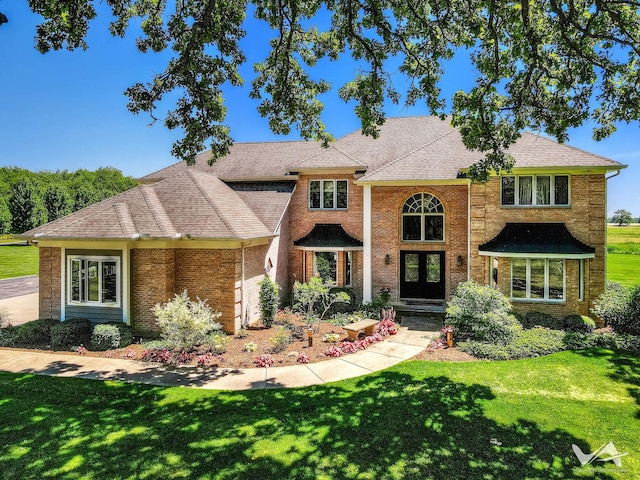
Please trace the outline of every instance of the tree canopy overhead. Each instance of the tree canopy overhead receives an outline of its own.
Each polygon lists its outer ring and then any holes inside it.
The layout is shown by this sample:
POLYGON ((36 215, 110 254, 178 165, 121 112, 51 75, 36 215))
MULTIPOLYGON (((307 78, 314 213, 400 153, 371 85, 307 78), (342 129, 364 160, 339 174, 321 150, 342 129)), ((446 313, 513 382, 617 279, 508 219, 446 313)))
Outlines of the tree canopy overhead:
MULTIPOLYGON (((640 113, 640 1, 610 0, 262 0, 105 0, 113 13, 110 34, 124 37, 131 22, 139 24, 142 34, 135 40, 141 52, 173 50, 173 57, 162 72, 127 89, 129 111, 149 113, 155 121, 157 103, 175 89, 182 94, 163 121, 168 128, 182 128, 185 136, 174 144, 172 154, 191 163, 209 140, 213 160, 226 154, 233 140, 225 123, 226 110, 222 87, 243 85, 238 67, 247 59, 239 43, 246 37, 251 44, 264 43, 264 38, 251 39, 251 32, 245 29, 248 11, 271 27, 273 34, 267 56, 256 66, 250 95, 259 101, 258 109, 274 133, 287 134, 295 127, 303 138, 329 143, 333 138, 321 120, 321 95, 334 88, 344 101, 353 101, 364 133, 376 138, 385 119, 385 99, 412 105, 422 101, 433 115, 449 116, 453 125, 460 128, 466 146, 487 155, 471 169, 472 176, 483 181, 491 170, 509 170, 513 161, 503 152, 526 129, 542 130, 562 142, 568 139, 568 129, 593 121, 596 140, 613 134, 617 122, 638 121, 640 113), (475 70, 473 87, 446 100, 440 91, 444 67, 455 54, 468 55, 475 70), (338 60, 349 56, 361 67, 351 80, 340 86, 332 85, 313 69, 320 59, 338 60), (392 79, 399 70, 409 86, 401 91, 392 79)), ((88 48, 85 39, 90 22, 96 17, 96 0, 28 0, 32 10, 45 18, 37 28, 37 50, 88 48)))

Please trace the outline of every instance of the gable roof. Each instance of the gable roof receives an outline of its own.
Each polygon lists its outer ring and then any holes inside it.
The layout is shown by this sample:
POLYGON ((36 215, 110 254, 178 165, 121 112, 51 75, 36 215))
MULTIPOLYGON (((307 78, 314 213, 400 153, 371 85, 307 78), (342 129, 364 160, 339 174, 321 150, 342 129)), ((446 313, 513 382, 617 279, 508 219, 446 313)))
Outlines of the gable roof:
POLYGON ((276 195, 276 200, 264 201, 269 191, 256 192, 237 192, 215 176, 201 172, 188 170, 175 176, 152 185, 142 185, 64 217, 24 233, 23 236, 30 238, 129 239, 139 236, 154 238, 179 238, 183 236, 208 239, 243 239, 272 236, 288 202, 292 189, 276 195), (258 203, 262 204, 258 214, 253 211, 258 203))

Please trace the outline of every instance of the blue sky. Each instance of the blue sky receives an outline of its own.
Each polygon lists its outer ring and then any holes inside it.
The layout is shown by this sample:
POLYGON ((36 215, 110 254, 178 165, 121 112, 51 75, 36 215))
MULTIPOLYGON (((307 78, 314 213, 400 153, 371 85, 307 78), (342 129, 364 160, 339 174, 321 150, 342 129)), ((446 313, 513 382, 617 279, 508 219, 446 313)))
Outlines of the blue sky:
MULTIPOLYGON (((33 170, 75 170, 79 168, 94 170, 102 166, 119 168, 124 174, 139 177, 178 161, 170 155, 171 145, 180 135, 180 131, 170 131, 159 121, 151 127, 148 115, 133 115, 126 108, 125 89, 136 82, 145 82, 164 69, 170 54, 140 54, 136 49, 132 34, 124 39, 110 37, 106 28, 109 18, 102 16, 90 28, 87 51, 38 53, 34 47, 35 28, 40 18, 31 13, 25 1, 0 1, 0 9, 9 17, 9 23, 0 26, 0 166, 17 166, 33 170)), ((639 128, 637 124, 621 125, 614 135, 600 143, 592 140, 589 126, 571 131, 570 145, 616 160, 629 166, 608 182, 608 213, 623 208, 640 217, 640 155, 639 128)), ((246 82, 246 88, 227 92, 228 124, 236 142, 283 140, 270 132, 266 121, 256 111, 257 102, 248 98, 253 62, 263 58, 269 32, 260 26, 252 26, 251 37, 245 44, 249 59, 241 72, 246 82), (265 41, 255 42, 256 36, 263 36, 265 41)), ((359 122, 353 111, 353 105, 346 105, 333 94, 325 97, 324 122, 334 136, 339 137, 358 129, 359 122)), ((332 63, 322 66, 323 73, 337 88, 352 75, 355 67, 344 63, 332 63)), ((459 80, 471 77, 461 62, 451 64, 443 82, 451 90, 464 87, 459 80)), ((390 104, 386 110, 388 116, 428 114, 425 107, 406 108, 390 104)), ((288 139, 297 139, 294 133, 288 139)))

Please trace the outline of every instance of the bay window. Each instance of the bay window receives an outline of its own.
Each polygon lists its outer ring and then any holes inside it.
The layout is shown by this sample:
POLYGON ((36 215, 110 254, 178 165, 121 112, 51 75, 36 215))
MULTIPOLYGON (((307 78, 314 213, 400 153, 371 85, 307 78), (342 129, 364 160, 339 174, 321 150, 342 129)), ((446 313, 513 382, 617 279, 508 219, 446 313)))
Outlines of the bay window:
POLYGON ((511 263, 511 297, 515 300, 550 301, 563 301, 565 298, 565 259, 526 258, 512 258, 511 263))

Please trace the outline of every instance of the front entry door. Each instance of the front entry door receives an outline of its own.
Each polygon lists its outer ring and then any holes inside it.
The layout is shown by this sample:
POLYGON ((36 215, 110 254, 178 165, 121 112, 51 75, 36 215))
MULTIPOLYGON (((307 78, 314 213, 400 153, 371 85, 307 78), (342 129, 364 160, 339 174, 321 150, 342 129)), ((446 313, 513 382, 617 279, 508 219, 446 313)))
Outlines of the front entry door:
POLYGON ((402 251, 400 256, 401 262, 401 271, 400 294, 401 298, 438 299, 444 299, 444 281, 445 275, 444 252, 426 252, 402 251))

